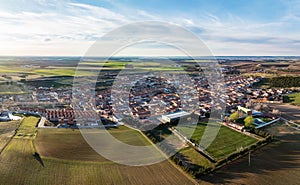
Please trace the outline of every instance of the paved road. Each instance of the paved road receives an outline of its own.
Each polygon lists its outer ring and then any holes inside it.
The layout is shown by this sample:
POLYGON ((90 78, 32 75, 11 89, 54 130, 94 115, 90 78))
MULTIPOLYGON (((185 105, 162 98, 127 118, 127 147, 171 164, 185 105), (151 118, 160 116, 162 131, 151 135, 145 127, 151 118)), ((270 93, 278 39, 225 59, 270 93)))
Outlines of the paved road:
POLYGON ((44 126, 46 119, 45 117, 41 117, 40 122, 39 120, 38 126, 39 128, 44 127, 46 126, 44 126))

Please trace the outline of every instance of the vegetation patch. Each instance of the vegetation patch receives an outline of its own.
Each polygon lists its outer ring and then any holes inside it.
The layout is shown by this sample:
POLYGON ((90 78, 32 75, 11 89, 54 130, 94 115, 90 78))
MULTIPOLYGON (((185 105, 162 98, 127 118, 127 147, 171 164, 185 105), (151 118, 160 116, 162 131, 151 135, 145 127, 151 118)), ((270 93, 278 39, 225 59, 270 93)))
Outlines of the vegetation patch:
POLYGON ((273 77, 269 79, 270 88, 271 87, 279 87, 283 88, 294 87, 300 87, 300 77, 298 76, 276 76, 278 77, 273 77))
MULTIPOLYGON (((249 146, 257 142, 257 140, 251 137, 242 134, 227 127, 222 125, 219 130, 220 131, 216 130, 214 131, 219 131, 214 139, 210 138, 205 138, 209 140, 213 140, 212 142, 205 150, 215 158, 215 159, 220 160, 227 157, 232 153, 240 151, 249 146)), ((177 127, 177 131, 178 130, 184 135, 192 135, 190 138, 193 142, 201 144, 200 143, 205 131, 208 127, 216 127, 218 123, 202 123, 198 125, 195 128, 187 125, 188 126, 183 126, 177 127)))
POLYGON ((0 151, 2 151, 2 150, 10 140, 13 136, 15 134, 15 130, 19 125, 20 124, 19 121, 11 121, 7 122, 0 122, 0 151))
POLYGON ((16 134, 14 138, 30 139, 34 139, 36 135, 37 129, 36 127, 40 119, 39 117, 29 116, 30 117, 25 117, 22 121, 18 129, 17 130, 16 134))
POLYGON ((294 105, 300 106, 300 93, 292 93, 294 94, 290 94, 284 97, 284 102, 286 103, 290 103, 294 105))

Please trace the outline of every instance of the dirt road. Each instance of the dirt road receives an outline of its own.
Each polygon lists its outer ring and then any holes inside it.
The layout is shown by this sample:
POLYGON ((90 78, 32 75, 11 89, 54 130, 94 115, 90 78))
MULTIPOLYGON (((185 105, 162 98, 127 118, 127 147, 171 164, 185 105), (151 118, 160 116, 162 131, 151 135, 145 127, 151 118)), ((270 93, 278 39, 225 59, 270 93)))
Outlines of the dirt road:
POLYGON ((281 112, 281 117, 282 117, 288 120, 293 121, 300 121, 300 108, 299 106, 291 105, 287 103, 283 103, 279 104, 269 104, 270 107, 277 109, 281 112))

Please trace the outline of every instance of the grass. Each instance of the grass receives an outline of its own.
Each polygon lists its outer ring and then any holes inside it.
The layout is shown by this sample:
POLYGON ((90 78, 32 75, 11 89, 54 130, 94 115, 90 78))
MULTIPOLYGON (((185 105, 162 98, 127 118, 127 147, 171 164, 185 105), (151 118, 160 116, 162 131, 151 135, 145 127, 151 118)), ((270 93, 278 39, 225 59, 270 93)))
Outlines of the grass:
POLYGON ((194 148, 190 147, 187 147, 183 149, 178 152, 187 158, 185 159, 187 159, 193 164, 200 166, 204 168, 209 168, 214 166, 212 162, 211 162, 205 157, 197 152, 194 148))
POLYGON ((5 145, 9 142, 11 137, 14 135, 15 131, 15 130, 18 126, 19 125, 19 121, 10 121, 8 122, 0 122, 0 151, 2 150, 5 145))
POLYGON ((284 97, 284 101, 288 103, 290 103, 294 105, 300 106, 300 93, 292 93, 294 94, 290 94, 284 97))
POLYGON ((29 90, 27 88, 16 83, 9 83, 11 84, 4 83, 0 83, 0 95, 5 95, 9 94, 10 95, 14 94, 15 95, 20 94, 24 94, 28 93, 29 90))
POLYGON ((40 118, 38 117, 28 116, 30 117, 25 117, 22 121, 19 128, 17 130, 16 136, 14 138, 30 139, 34 139, 34 138, 36 135, 37 130, 36 126, 39 121, 40 118))
MULTIPOLYGON (((210 168, 214 168, 214 164, 201 154, 192 147, 190 146, 186 146, 184 147, 178 151, 178 156, 181 156, 182 161, 184 161, 188 163, 194 167, 192 168, 198 168, 198 170, 210 168)), ((156 142, 160 141, 160 139, 157 139, 160 138, 165 139, 171 135, 173 133, 169 130, 168 130, 166 126, 162 125, 159 126, 155 128, 150 131, 148 131, 148 135, 149 135, 152 137, 157 138, 156 140, 156 142)), ((172 147, 172 142, 170 144, 172 147)), ((174 141, 177 142, 179 141, 174 141)))
POLYGON ((81 71, 76 71, 76 68, 71 69, 65 68, 67 69, 55 68, 53 69, 38 69, 33 71, 34 74, 46 76, 78 76, 88 76, 92 75, 92 73, 88 71, 80 70, 81 71))
POLYGON ((9 74, 9 76, 16 75, 20 76, 25 75, 28 77, 26 78, 30 78, 30 75, 47 76, 45 77, 56 76, 75 76, 75 71, 77 76, 87 76, 92 74, 87 70, 82 70, 76 72, 76 71, 76 67, 67 67, 63 68, 59 67, 49 68, 42 68, 44 69, 37 68, 31 69, 19 67, 12 67, 0 66, 0 74, 9 74))
POLYGON ((137 146, 143 146, 150 145, 149 141, 144 137, 141 137, 141 135, 138 131, 130 129, 129 128, 124 126, 121 126, 117 128, 113 128, 109 130, 110 134, 116 138, 117 139, 127 144, 137 146))
MULTIPOLYGON (((212 143, 208 146, 205 150, 218 160, 222 160, 221 159, 226 157, 233 153, 257 142, 257 140, 250 137, 246 136, 227 127, 221 125, 220 130, 213 130, 212 128, 212 131, 218 132, 212 143)), ((194 140, 196 143, 200 143, 201 140, 205 130, 209 127, 215 127, 217 123, 209 123, 207 124, 200 124, 194 128, 195 127, 187 126, 182 126, 177 128, 182 134, 187 135, 192 135, 190 139, 194 140)), ((207 138, 205 138, 209 140, 212 139, 208 137, 213 137, 213 134, 209 134, 207 138)))
POLYGON ((253 88, 270 88, 269 78, 262 78, 260 82, 256 83, 253 84, 253 88))
POLYGON ((267 123, 273 120, 270 118, 264 117, 259 119, 261 119, 261 120, 267 123))
POLYGON ((101 66, 102 70, 108 69, 107 70, 111 69, 116 70, 124 69, 126 64, 133 64, 134 68, 143 70, 162 71, 175 71, 182 70, 182 68, 174 67, 167 65, 162 65, 156 62, 139 62, 117 61, 107 61, 106 64, 103 60, 98 62, 85 62, 81 63, 79 67, 80 71, 76 71, 76 66, 63 66, 65 67, 57 66, 52 66, 45 68, 25 68, 17 66, 12 67, 6 66, 0 66, 0 74, 9 74, 9 76, 15 75, 19 76, 26 75, 28 79, 32 76, 42 76, 46 77, 57 76, 89 76, 94 74, 89 71, 92 68, 98 69, 96 68, 101 66))
POLYGON ((10 67, 4 66, 0 66, 0 74, 5 74, 18 73, 25 72, 25 69, 17 67, 10 67))
MULTIPOLYGON (((82 184, 86 185, 103 184, 187 184, 193 184, 191 180, 183 174, 168 161, 164 161, 159 163, 147 166, 136 167, 117 164, 104 158, 97 153, 86 143, 79 130, 65 129, 39 129, 36 137, 24 138, 25 137, 13 138, 0 156, 0 185, 20 184, 33 185, 37 184, 52 185, 65 185, 82 184), (37 151, 38 155, 33 155, 37 151)), ((140 139, 126 138, 132 130, 125 127, 120 127, 120 129, 114 129, 108 130, 116 137, 125 139, 127 143, 139 145, 143 143, 147 144, 145 139, 142 135, 134 134, 140 139)), ((25 135, 29 135, 34 132, 37 118, 29 117, 22 122, 18 133, 21 132, 25 135)), ((105 131, 97 129, 98 132, 105 131)))

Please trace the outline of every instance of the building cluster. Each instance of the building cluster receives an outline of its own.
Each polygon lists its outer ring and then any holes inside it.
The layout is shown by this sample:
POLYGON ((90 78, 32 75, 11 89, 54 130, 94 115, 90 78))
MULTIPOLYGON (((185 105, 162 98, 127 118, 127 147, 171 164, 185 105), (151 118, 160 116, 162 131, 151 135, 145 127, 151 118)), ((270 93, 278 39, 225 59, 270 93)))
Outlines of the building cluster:
POLYGON ((76 125, 87 126, 92 125, 90 126, 97 125, 98 125, 100 119, 99 115, 95 112, 91 111, 77 110, 75 110, 71 108, 62 108, 60 109, 50 109, 46 110, 44 114, 43 114, 46 118, 48 120, 56 125, 76 125))
POLYGON ((5 121, 20 120, 21 118, 21 117, 13 115, 12 112, 8 111, 6 111, 0 110, 0 121, 5 121))
POLYGON ((251 90, 251 86, 255 83, 259 82, 260 80, 260 78, 249 77, 245 77, 238 75, 232 75, 228 76, 225 76, 226 90, 227 97, 226 102, 226 112, 228 112, 233 109, 237 109, 238 106, 245 106, 245 105, 248 101, 248 90, 252 91, 251 90))
POLYGON ((38 102, 50 102, 55 103, 70 104, 72 96, 72 89, 70 88, 62 88, 44 87, 40 87, 36 89, 35 89, 32 94, 33 94, 33 99, 37 101, 38 102))
POLYGON ((62 105, 69 105, 71 101, 72 97, 72 89, 70 88, 58 88, 40 87, 38 88, 34 88, 28 89, 28 92, 26 92, 19 94, 8 94, 0 95, 0 101, 2 108, 3 109, 7 109, 13 111, 21 111, 40 112, 38 113, 45 112, 42 110, 52 107, 56 107, 62 105))
POLYGON ((133 116, 142 119, 147 118, 151 116, 151 110, 153 115, 159 115, 163 114, 167 112, 173 112, 178 110, 181 106, 181 101, 176 91, 175 87, 170 84, 165 78, 147 77, 147 78, 137 81, 130 91, 129 98, 129 106, 131 109, 133 116), (164 109, 160 108, 164 106, 164 109))
POLYGON ((15 111, 35 113, 43 115, 52 123, 74 125, 79 124, 76 116, 87 119, 87 124, 95 124, 98 119, 114 120, 115 119, 120 120, 125 116, 130 116, 137 119, 143 119, 151 117, 160 117, 163 115, 184 111, 198 115, 200 117, 209 117, 213 110, 222 111, 225 107, 227 114, 241 106, 246 107, 247 101, 258 102, 281 101, 283 96, 288 91, 284 89, 256 89, 252 88, 253 84, 260 82, 261 77, 248 77, 239 75, 234 71, 231 73, 229 68, 224 69, 226 72, 223 79, 214 78, 215 73, 206 74, 188 75, 184 74, 164 73, 159 75, 153 74, 120 74, 116 80, 116 74, 105 73, 98 79, 95 89, 88 89, 84 85, 72 88, 68 87, 61 88, 47 87, 32 88, 30 92, 18 95, 1 95, 0 98, 1 105, 10 105, 15 111), (213 82, 208 81, 213 78, 213 82))
POLYGON ((249 93, 250 97, 252 102, 263 103, 270 102, 268 103, 277 102, 282 102, 283 98, 283 95, 289 92, 287 89, 279 88, 281 89, 270 88, 272 89, 251 89, 249 93))
POLYGON ((216 109, 222 109, 222 105, 225 101, 226 95, 220 86, 224 85, 222 81, 216 81, 214 90, 209 89, 209 84, 205 76, 192 76, 187 78, 180 74, 177 75, 164 73, 164 77, 157 77, 154 75, 148 75, 141 78, 137 75, 125 75, 120 78, 120 82, 116 84, 119 86, 108 90, 98 91, 96 105, 102 115, 117 115, 122 117, 122 115, 129 115, 136 118, 142 119, 150 117, 157 117, 169 113, 176 112, 182 110, 195 113, 201 116, 207 116, 211 111, 212 107, 216 109), (141 80, 135 81, 130 79, 140 79, 141 80))
POLYGON ((277 89, 276 88, 266 89, 257 89, 253 88, 252 85, 261 81, 261 77, 245 77, 238 75, 231 75, 225 77, 226 85, 227 96, 226 105, 226 112, 230 112, 232 109, 236 110, 238 106, 246 106, 247 102, 258 103, 268 103, 281 102, 283 101, 283 97, 286 93, 290 92, 286 89, 281 88, 277 89))

